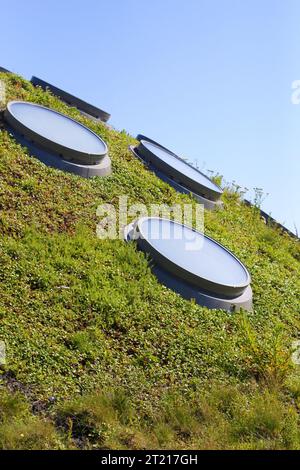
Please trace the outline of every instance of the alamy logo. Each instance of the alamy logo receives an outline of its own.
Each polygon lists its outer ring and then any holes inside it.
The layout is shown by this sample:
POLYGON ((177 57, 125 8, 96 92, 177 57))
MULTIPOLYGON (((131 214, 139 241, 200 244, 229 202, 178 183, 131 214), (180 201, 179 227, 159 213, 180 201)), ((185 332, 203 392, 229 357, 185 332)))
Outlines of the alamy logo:
MULTIPOLYGON (((119 197, 118 207, 110 203, 99 205, 96 212, 97 216, 100 220, 96 227, 96 233, 98 238, 103 239, 124 239, 124 228, 131 222, 141 217, 158 217, 166 219, 171 219, 178 223, 183 224, 189 227, 193 227, 199 232, 204 233, 204 206, 201 204, 184 204, 182 207, 179 203, 172 206, 164 204, 152 204, 148 207, 142 203, 136 203, 128 206, 128 196, 124 195, 119 197)), ((186 249, 191 251, 200 250, 202 246, 201 240, 194 231, 189 233, 182 231, 175 234, 170 231, 166 230, 161 233, 154 232, 150 234, 151 239, 160 238, 169 240, 173 238, 184 237, 186 244, 186 249)))
POLYGON ((291 87, 293 91, 292 90, 291 100, 292 104, 299 105, 300 103, 300 80, 294 80, 291 87))
POLYGON ((6 86, 4 81, 0 80, 0 106, 1 106, 5 105, 6 97, 6 86))
POLYGON ((6 364, 6 350, 4 341, 0 341, 0 366, 6 364))

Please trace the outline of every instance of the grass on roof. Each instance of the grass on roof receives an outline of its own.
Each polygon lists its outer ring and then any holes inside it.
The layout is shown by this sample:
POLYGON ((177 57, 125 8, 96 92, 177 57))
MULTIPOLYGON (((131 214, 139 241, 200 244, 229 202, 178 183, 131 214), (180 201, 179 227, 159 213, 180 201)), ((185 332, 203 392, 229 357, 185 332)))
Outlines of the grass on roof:
POLYGON ((128 195, 128 204, 137 203, 183 204, 193 202, 188 195, 180 195, 145 168, 127 149, 135 140, 124 131, 120 132, 82 116, 79 112, 18 76, 1 73, 0 77, 7 85, 7 100, 22 99, 45 105, 73 117, 97 133, 108 143, 113 169, 112 176, 87 180, 49 168, 33 158, 3 128, 0 132, 0 338, 6 344, 7 362, 1 367, 0 398, 0 449, 143 448, 254 448, 299 448, 300 369, 292 361, 293 343, 298 337, 300 326, 300 243, 263 222, 258 211, 243 204, 238 193, 226 190, 223 197, 224 211, 205 212, 205 231, 235 253, 251 272, 255 311, 231 314, 220 310, 210 310, 185 300, 159 283, 151 272, 147 258, 132 245, 118 240, 99 240, 95 233, 97 221, 96 208, 101 202, 117 203, 120 195, 128 195))

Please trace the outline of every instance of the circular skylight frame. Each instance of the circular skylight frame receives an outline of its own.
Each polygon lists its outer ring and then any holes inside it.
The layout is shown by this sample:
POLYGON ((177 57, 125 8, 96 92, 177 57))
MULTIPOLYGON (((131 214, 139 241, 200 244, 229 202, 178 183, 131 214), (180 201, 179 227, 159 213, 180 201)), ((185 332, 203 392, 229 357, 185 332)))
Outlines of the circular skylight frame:
MULTIPOLYGON (((222 293, 214 292, 216 290, 215 285, 210 284, 209 288, 214 290, 206 290, 203 283, 198 278, 194 284, 186 277, 186 273, 180 270, 170 268, 170 264, 165 262, 165 256, 160 256, 160 252, 156 257, 156 249, 152 247, 150 242, 141 237, 141 232, 137 231, 137 227, 146 219, 157 219, 175 223, 171 220, 157 217, 141 217, 124 228, 124 240, 128 242, 133 240, 136 241, 138 248, 149 255, 151 260, 151 269, 153 273, 162 284, 181 295, 183 298, 196 301, 199 305, 207 307, 211 309, 221 309, 230 312, 239 311, 241 308, 251 312, 253 309, 252 298, 251 277, 247 269, 241 261, 229 250, 211 238, 207 237, 211 242, 215 244, 231 256, 243 268, 243 272, 247 273, 242 287, 240 284, 236 290, 232 293, 232 286, 230 286, 230 291, 226 288, 226 294, 222 293)), ((175 222, 179 225, 185 227, 185 225, 175 222)), ((199 232, 202 237, 206 235, 199 232)))
POLYGON ((218 209, 222 209, 223 205, 221 200, 216 201, 212 201, 200 195, 193 192, 189 189, 185 187, 171 178, 170 178, 160 171, 153 165, 143 159, 136 151, 136 147, 131 145, 128 147, 131 152, 145 167, 151 171, 153 171, 156 176, 174 188, 178 192, 182 194, 187 194, 194 198, 197 202, 201 204, 208 210, 212 211, 218 209))
POLYGON ((135 150, 142 159, 156 167, 160 171, 164 173, 168 177, 197 195, 197 194, 213 202, 218 202, 223 192, 221 188, 208 177, 196 168, 165 147, 161 145, 153 140, 143 136, 140 133, 137 137, 140 143, 135 149, 135 150), (202 183, 191 178, 164 161, 152 152, 145 146, 149 143, 153 146, 157 147, 170 155, 175 159, 179 160, 181 164, 183 163, 186 167, 191 169, 203 179, 208 181, 210 185, 213 185, 215 189, 209 187, 202 183))
POLYGON ((15 101, 11 101, 7 104, 7 108, 4 112, 4 117, 7 123, 19 134, 31 143, 49 152, 59 155, 62 159, 82 165, 95 165, 100 164, 104 157, 108 157, 108 149, 107 145, 98 135, 82 124, 66 115, 47 107, 34 103, 17 100, 15 101), (65 146, 53 141, 50 139, 37 133, 21 121, 13 114, 13 106, 20 103, 35 107, 41 108, 72 122, 74 125, 78 126, 78 129, 82 128, 86 132, 90 133, 94 137, 101 142, 101 146, 103 146, 103 152, 99 153, 88 153, 69 147, 65 146))
POLYGON ((49 89, 53 94, 62 100, 67 104, 75 107, 81 112, 89 117, 99 121, 106 122, 110 119, 111 115, 105 111, 61 89, 35 76, 32 75, 31 82, 34 86, 38 86, 45 90, 49 89))
POLYGON ((198 288, 210 293, 234 298, 242 294, 251 282, 251 278, 247 269, 241 261, 229 250, 212 238, 192 228, 171 220, 165 218, 155 217, 140 217, 136 222, 134 229, 135 233, 134 236, 137 240, 138 246, 144 251, 149 253, 154 262, 161 266, 169 272, 184 281, 189 283, 198 288), (219 248, 236 262, 243 271, 246 279, 244 282, 233 285, 219 283, 193 273, 166 257, 158 251, 154 244, 145 236, 145 232, 142 227, 143 223, 150 219, 154 220, 171 222, 169 223, 183 227, 188 230, 203 237, 208 240, 214 245, 219 248))

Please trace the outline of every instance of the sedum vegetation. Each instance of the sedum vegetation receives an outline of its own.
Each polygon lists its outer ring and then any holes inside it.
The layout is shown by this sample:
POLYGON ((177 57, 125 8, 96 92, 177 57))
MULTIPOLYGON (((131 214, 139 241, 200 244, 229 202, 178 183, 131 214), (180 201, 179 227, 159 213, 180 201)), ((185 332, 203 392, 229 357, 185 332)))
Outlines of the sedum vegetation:
POLYGON ((224 210, 205 214, 205 232, 225 245, 243 261, 251 273, 254 296, 254 311, 231 314, 220 310, 209 310, 184 299, 159 283, 151 272, 147 258, 132 245, 118 240, 99 240, 95 234, 97 221, 96 208, 101 202, 118 203, 118 195, 127 194, 130 203, 184 204, 192 201, 189 196, 179 194, 149 171, 128 151, 128 145, 136 142, 125 131, 119 132, 88 119, 47 92, 35 88, 21 77, 0 73, 0 77, 7 85, 7 100, 22 99, 48 106, 75 118, 96 132, 108 143, 114 172, 110 177, 87 180, 49 168, 30 156, 3 128, 0 132, 0 340, 6 343, 7 361, 0 369, 0 449, 169 449, 300 449, 300 368, 291 359, 294 341, 298 339, 300 324, 300 249, 298 241, 264 223, 257 209, 244 206, 237 191, 226 190, 223 197, 224 210))

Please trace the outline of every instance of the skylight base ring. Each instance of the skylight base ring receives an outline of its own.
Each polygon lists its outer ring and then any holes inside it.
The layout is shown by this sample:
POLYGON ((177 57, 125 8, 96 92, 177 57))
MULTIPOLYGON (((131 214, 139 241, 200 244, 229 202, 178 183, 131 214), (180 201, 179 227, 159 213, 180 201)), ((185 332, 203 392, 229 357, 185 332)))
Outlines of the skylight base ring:
POLYGON ((211 294, 204 292, 190 285, 170 274, 159 266, 155 266, 151 269, 153 273, 162 284, 179 294, 187 300, 195 300, 196 303, 204 307, 211 309, 221 309, 230 312, 237 312, 242 309, 250 312, 253 311, 252 290, 251 286, 248 286, 244 292, 240 296, 229 299, 211 295, 211 294))
POLYGON ((80 176, 84 178, 89 178, 97 176, 102 177, 109 176, 112 172, 110 157, 106 155, 99 164, 87 165, 80 164, 65 160, 58 155, 50 153, 43 149, 34 145, 23 137, 18 134, 16 134, 14 130, 8 127, 7 129, 20 144, 28 149, 31 156, 35 157, 47 166, 80 176))

